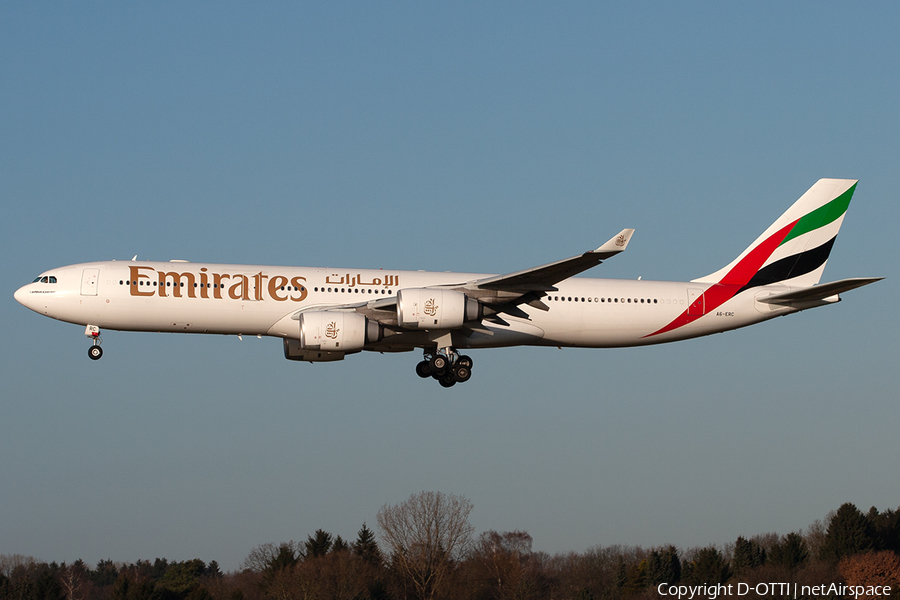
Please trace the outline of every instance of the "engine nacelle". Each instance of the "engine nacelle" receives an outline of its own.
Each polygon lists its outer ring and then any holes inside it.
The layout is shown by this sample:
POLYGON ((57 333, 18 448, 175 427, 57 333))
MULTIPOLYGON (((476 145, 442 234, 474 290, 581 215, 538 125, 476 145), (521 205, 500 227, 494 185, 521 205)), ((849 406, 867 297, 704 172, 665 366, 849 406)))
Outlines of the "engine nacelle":
POLYGON ((380 324, 356 313, 352 313, 333 311, 313 311, 300 313, 300 347, 305 350, 312 350, 332 352, 351 352, 361 350, 366 343, 376 342, 381 339, 383 331, 380 324))
POLYGON ((299 340, 289 339, 284 339, 284 357, 289 360, 315 362, 329 362, 343 360, 345 356, 345 352, 334 352, 315 350, 308 350, 301 347, 299 340))
POLYGON ((397 313, 399 325, 406 328, 425 329, 451 329, 461 327, 463 323, 480 320, 483 316, 483 305, 459 291, 423 288, 413 288, 397 291, 397 313))

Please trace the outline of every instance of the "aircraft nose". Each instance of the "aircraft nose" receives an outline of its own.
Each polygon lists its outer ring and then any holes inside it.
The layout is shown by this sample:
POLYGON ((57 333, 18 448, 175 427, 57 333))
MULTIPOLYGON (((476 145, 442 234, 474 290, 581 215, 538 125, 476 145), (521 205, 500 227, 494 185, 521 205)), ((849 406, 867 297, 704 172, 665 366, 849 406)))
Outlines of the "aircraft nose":
POLYGON ((18 289, 14 294, 14 298, 21 304, 27 307, 27 301, 28 293, 26 289, 27 286, 23 286, 18 289))

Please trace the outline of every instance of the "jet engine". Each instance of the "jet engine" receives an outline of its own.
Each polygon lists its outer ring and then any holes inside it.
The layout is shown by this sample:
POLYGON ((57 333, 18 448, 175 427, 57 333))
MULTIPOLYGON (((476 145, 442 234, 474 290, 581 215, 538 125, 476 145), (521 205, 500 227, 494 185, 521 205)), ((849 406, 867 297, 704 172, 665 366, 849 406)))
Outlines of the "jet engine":
POLYGON ((356 313, 333 311, 313 311, 300 313, 300 347, 305 350, 315 350, 333 352, 350 352, 362 350, 365 344, 379 341, 383 334, 383 329, 380 324, 356 313))
POLYGON ((422 288, 413 288, 397 291, 397 313, 399 325, 406 328, 423 329, 451 329, 461 327, 463 323, 480 320, 483 316, 483 305, 461 292, 449 290, 422 288))
POLYGON ((289 360, 312 362, 329 362, 343 360, 345 356, 345 352, 334 352, 315 350, 308 350, 301 347, 299 340, 288 339, 283 340, 285 358, 289 360))

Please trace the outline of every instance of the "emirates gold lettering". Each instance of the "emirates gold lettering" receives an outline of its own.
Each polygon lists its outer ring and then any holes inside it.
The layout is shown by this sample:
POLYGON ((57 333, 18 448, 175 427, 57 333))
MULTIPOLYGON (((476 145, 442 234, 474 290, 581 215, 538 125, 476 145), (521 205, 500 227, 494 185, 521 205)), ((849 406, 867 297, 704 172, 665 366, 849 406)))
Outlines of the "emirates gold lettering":
POLYGON ((305 286, 306 277, 301 277, 297 276, 292 278, 291 283, 294 292, 300 291, 299 292, 300 295, 296 297, 291 295, 290 299, 295 302, 300 302, 306 299, 308 292, 305 286))
POLYGON ((270 279, 268 287, 269 297, 277 301, 285 301, 289 298, 278 295, 281 288, 287 285, 288 281, 286 277, 277 274, 270 279))
POLYGON ((174 297, 182 297, 182 290, 186 285, 188 297, 196 297, 195 290, 195 278, 192 273, 158 272, 159 279, 158 282, 159 295, 163 297, 167 295, 166 289, 171 283, 174 297))
POLYGON ((201 298, 205 299, 209 297, 208 294, 209 284, 207 272, 207 268, 204 267, 200 269, 200 292, 201 298))
POLYGON ((214 282, 214 297, 217 299, 222 299, 222 290, 225 285, 221 282, 225 279, 230 279, 230 275, 217 274, 213 274, 214 282))
POLYGON ((229 288, 228 293, 229 297, 236 300, 240 299, 249 300, 248 292, 247 288, 249 284, 248 278, 243 275, 232 276, 238 280, 229 288))
POLYGON ((155 273, 155 269, 151 267, 134 266, 130 266, 130 284, 129 288, 131 296, 153 296, 155 292, 149 289, 145 291, 141 287, 149 286, 151 281, 149 276, 141 274, 141 270, 149 270, 155 273))
POLYGON ((192 272, 158 271, 150 266, 136 266, 129 266, 130 283, 129 292, 131 296, 178 298, 223 299, 265 301, 265 300, 301 302, 307 298, 306 278, 301 276, 270 275, 261 271, 252 275, 209 272, 209 268, 203 267, 196 273, 192 272))
POLYGON ((253 276, 255 283, 255 300, 259 301, 263 300, 262 294, 263 284, 264 280, 269 277, 261 272, 253 276))

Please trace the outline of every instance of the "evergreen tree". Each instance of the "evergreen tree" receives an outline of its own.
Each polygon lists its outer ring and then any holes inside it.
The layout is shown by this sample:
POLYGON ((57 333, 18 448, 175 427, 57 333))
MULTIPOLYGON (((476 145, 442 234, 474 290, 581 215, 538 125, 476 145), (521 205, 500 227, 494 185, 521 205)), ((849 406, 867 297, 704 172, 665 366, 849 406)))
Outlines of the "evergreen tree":
POLYGON ((622 592, 624 596, 632 596, 641 592, 646 585, 646 578, 648 567, 648 560, 644 559, 638 563, 633 563, 627 571, 627 577, 622 592))
POLYGON ((284 570, 292 566, 298 562, 299 558, 292 545, 288 543, 283 543, 279 545, 278 552, 267 561, 266 570, 270 575, 284 570))
POLYGON ((328 553, 332 546, 332 535, 321 529, 317 529, 314 536, 309 536, 305 544, 305 557, 308 559, 324 556, 328 553))
POLYGON ((661 560, 660 553, 656 550, 652 550, 646 562, 647 567, 646 569, 644 585, 648 587, 654 587, 664 582, 661 578, 661 560))
POLYGON ((828 526, 820 558, 827 560, 838 560, 843 557, 867 551, 873 549, 873 543, 867 518, 851 503, 845 503, 838 509, 828 526))
POLYGON ((624 590, 625 586, 626 586, 628 577, 626 564, 622 556, 619 556, 615 582, 617 590, 624 590))
POLYGON ((330 553, 337 553, 349 550, 349 546, 346 541, 345 542, 339 534, 335 539, 331 546, 330 553))
POLYGON ((806 562, 809 554, 806 543, 802 536, 798 533, 792 532, 784 537, 772 547, 769 559, 770 563, 793 569, 806 562))
POLYGON ((661 566, 662 570, 660 583, 678 583, 681 579, 681 563, 676 547, 669 545, 661 554, 661 566))
POLYGON ((213 578, 219 578, 223 575, 217 562, 217 561, 213 560, 208 565, 206 574, 213 578))
POLYGON ((594 596, 588 588, 581 588, 575 597, 575 600, 594 600, 594 596))
POLYGON ((699 550, 696 557, 692 562, 692 567, 691 572, 692 582, 696 584, 706 584, 713 585, 727 582, 731 575, 731 571, 729 563, 715 547, 710 546, 699 550))
POLYGON ((873 536, 874 549, 879 550, 890 550, 896 553, 900 554, 900 509, 896 511, 889 509, 881 513, 873 506, 866 517, 869 524, 869 529, 873 536))
POLYGON ((156 558, 154 562, 150 572, 150 576, 154 579, 158 579, 163 577, 169 567, 169 564, 167 559, 156 558))
POLYGON ((111 559, 108 559, 99 561, 95 570, 90 572, 90 577, 95 584, 99 586, 109 586, 116 582, 119 575, 119 569, 113 562, 111 559))
POLYGON ((362 528, 359 530, 357 539, 352 546, 353 553, 361 558, 366 562, 373 565, 381 565, 383 561, 382 555, 375 539, 375 535, 367 526, 364 521, 362 528))
POLYGON ((648 560, 647 571, 645 577, 645 586, 655 588, 660 584, 663 583, 673 584, 679 582, 681 578, 681 565, 677 550, 674 546, 670 546, 664 549, 652 551, 648 560))
POLYGON ((731 568, 735 574, 741 574, 760 566, 765 563, 766 557, 765 551, 756 541, 744 539, 741 535, 736 540, 731 568))

